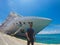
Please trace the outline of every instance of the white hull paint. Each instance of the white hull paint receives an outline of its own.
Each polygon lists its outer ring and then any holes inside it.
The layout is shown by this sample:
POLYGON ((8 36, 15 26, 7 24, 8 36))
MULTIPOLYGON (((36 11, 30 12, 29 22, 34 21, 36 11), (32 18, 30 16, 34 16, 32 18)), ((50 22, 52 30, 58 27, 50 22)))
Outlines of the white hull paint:
POLYGON ((18 14, 11 13, 5 21, 6 22, 2 23, 2 25, 0 27, 0 31, 8 34, 14 34, 15 32, 17 36, 18 35, 25 36, 25 31, 26 33, 27 28, 29 28, 29 22, 32 22, 33 24, 33 28, 35 32, 35 34, 36 34, 46 27, 51 21, 51 19, 39 17, 32 17, 34 16, 30 17, 26 16, 26 17, 16 15, 18 14), (19 22, 20 22, 20 23, 19 24, 19 22), (20 29, 19 30, 19 28, 20 28, 20 29), (16 33, 16 32, 17 32, 18 33, 16 33))

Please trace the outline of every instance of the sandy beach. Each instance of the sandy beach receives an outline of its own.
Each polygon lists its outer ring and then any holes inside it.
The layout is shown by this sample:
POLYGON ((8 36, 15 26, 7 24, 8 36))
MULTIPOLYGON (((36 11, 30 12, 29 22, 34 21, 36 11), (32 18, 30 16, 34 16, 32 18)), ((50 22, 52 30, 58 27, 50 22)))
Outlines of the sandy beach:
MULTIPOLYGON (((0 45, 27 45, 27 41, 25 40, 19 39, 13 36, 5 35, 7 34, 0 33, 0 45)), ((38 43, 34 42, 34 45, 60 45, 60 44, 48 44, 38 43)))

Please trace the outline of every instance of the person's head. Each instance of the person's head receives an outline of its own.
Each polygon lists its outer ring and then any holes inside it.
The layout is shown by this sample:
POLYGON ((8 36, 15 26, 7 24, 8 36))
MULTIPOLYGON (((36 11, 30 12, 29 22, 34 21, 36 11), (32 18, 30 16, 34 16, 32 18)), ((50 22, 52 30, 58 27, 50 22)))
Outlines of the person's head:
POLYGON ((30 24, 30 28, 32 28, 32 24, 30 24))
POLYGON ((33 24, 32 22, 28 25, 30 25, 30 28, 32 28, 33 24))

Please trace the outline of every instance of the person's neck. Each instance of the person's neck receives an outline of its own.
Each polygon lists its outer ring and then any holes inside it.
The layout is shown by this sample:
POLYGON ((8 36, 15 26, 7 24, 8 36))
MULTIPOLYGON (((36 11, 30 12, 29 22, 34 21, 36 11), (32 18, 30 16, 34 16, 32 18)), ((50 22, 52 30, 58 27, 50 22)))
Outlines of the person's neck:
POLYGON ((32 27, 29 28, 32 29, 32 27))

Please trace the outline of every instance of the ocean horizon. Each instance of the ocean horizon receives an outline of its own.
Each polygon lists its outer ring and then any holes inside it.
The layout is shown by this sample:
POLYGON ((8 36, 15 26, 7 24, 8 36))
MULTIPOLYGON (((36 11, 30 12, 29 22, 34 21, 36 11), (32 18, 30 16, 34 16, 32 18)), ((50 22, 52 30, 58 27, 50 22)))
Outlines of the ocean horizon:
POLYGON ((51 44, 60 44, 60 34, 38 34, 34 37, 36 37, 36 40, 35 41, 39 43, 51 44))

